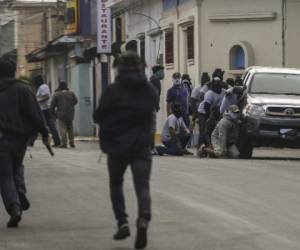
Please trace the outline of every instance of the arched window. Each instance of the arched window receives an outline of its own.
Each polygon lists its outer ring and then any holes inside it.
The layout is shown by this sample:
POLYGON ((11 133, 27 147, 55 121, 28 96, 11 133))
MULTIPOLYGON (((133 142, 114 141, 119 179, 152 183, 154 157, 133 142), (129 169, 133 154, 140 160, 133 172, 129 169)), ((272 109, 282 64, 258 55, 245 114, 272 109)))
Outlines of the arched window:
POLYGON ((233 70, 241 70, 245 69, 245 52, 243 48, 239 45, 236 45, 232 47, 230 51, 230 69, 233 70))

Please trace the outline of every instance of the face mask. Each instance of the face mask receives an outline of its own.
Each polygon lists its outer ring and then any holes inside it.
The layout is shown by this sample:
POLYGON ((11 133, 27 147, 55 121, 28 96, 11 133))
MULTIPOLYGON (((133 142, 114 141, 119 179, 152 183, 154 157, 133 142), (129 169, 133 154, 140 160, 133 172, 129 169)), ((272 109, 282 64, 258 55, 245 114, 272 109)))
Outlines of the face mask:
POLYGON ((183 115, 182 114, 181 110, 176 110, 175 109, 174 114, 177 118, 179 118, 183 115))
POLYGON ((165 76, 164 71, 165 70, 159 70, 159 71, 155 73, 155 75, 159 80, 163 80, 165 76))
POLYGON ((240 113, 239 112, 237 113, 232 112, 228 112, 228 114, 231 120, 235 120, 235 121, 239 120, 240 116, 240 113))
POLYGON ((177 78, 172 80, 173 81, 173 85, 176 87, 180 87, 181 85, 180 79, 177 78))
POLYGON ((220 94, 222 90, 222 86, 218 83, 214 83, 213 82, 212 89, 215 93, 220 94))

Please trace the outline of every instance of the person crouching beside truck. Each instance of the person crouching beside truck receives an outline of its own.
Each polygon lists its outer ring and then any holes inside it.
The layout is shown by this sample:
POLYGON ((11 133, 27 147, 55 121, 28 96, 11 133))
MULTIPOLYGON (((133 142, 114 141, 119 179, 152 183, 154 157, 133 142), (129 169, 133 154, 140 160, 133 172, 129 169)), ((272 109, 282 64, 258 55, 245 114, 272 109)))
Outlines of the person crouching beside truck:
POLYGON ((240 111, 237 105, 231 105, 228 109, 224 114, 222 119, 220 120, 212 134, 211 138, 212 146, 208 147, 203 146, 201 149, 201 153, 200 157, 204 157, 207 156, 213 158, 239 158, 240 153, 237 146, 239 137, 240 122, 240 111))

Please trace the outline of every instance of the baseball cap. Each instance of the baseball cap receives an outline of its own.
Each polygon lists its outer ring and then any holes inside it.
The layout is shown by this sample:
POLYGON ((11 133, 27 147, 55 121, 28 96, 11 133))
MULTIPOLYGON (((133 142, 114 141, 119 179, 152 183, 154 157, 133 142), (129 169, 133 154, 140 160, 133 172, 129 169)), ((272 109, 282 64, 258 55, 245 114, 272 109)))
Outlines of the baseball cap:
POLYGON ((231 112, 236 113, 240 112, 240 110, 238 106, 236 105, 231 105, 228 110, 231 112))

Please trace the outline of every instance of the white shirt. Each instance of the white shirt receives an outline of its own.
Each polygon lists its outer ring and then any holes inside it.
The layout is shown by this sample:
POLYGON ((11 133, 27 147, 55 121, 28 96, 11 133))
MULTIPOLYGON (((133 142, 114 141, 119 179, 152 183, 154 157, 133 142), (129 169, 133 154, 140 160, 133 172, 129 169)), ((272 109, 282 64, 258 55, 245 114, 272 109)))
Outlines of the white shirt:
MULTIPOLYGON (((38 100, 44 96, 47 95, 49 95, 49 98, 51 94, 50 91, 49 86, 46 84, 42 84, 38 89, 38 90, 36 94, 37 100, 38 100)), ((49 99, 47 100, 46 100, 42 102, 38 102, 41 110, 45 110, 49 109, 49 103, 50 99, 49 99)))
POLYGON ((210 90, 205 94, 204 99, 201 103, 198 108, 198 112, 202 114, 206 114, 205 107, 205 102, 209 103, 212 107, 215 106, 221 107, 221 103, 226 92, 223 88, 222 91, 220 94, 215 93, 214 91, 210 90))
POLYGON ((173 128, 175 130, 176 134, 180 134, 181 131, 183 131, 187 130, 187 128, 182 117, 178 118, 173 114, 171 114, 167 119, 164 125, 161 136, 163 142, 164 141, 169 141, 171 138, 169 128, 173 128))

